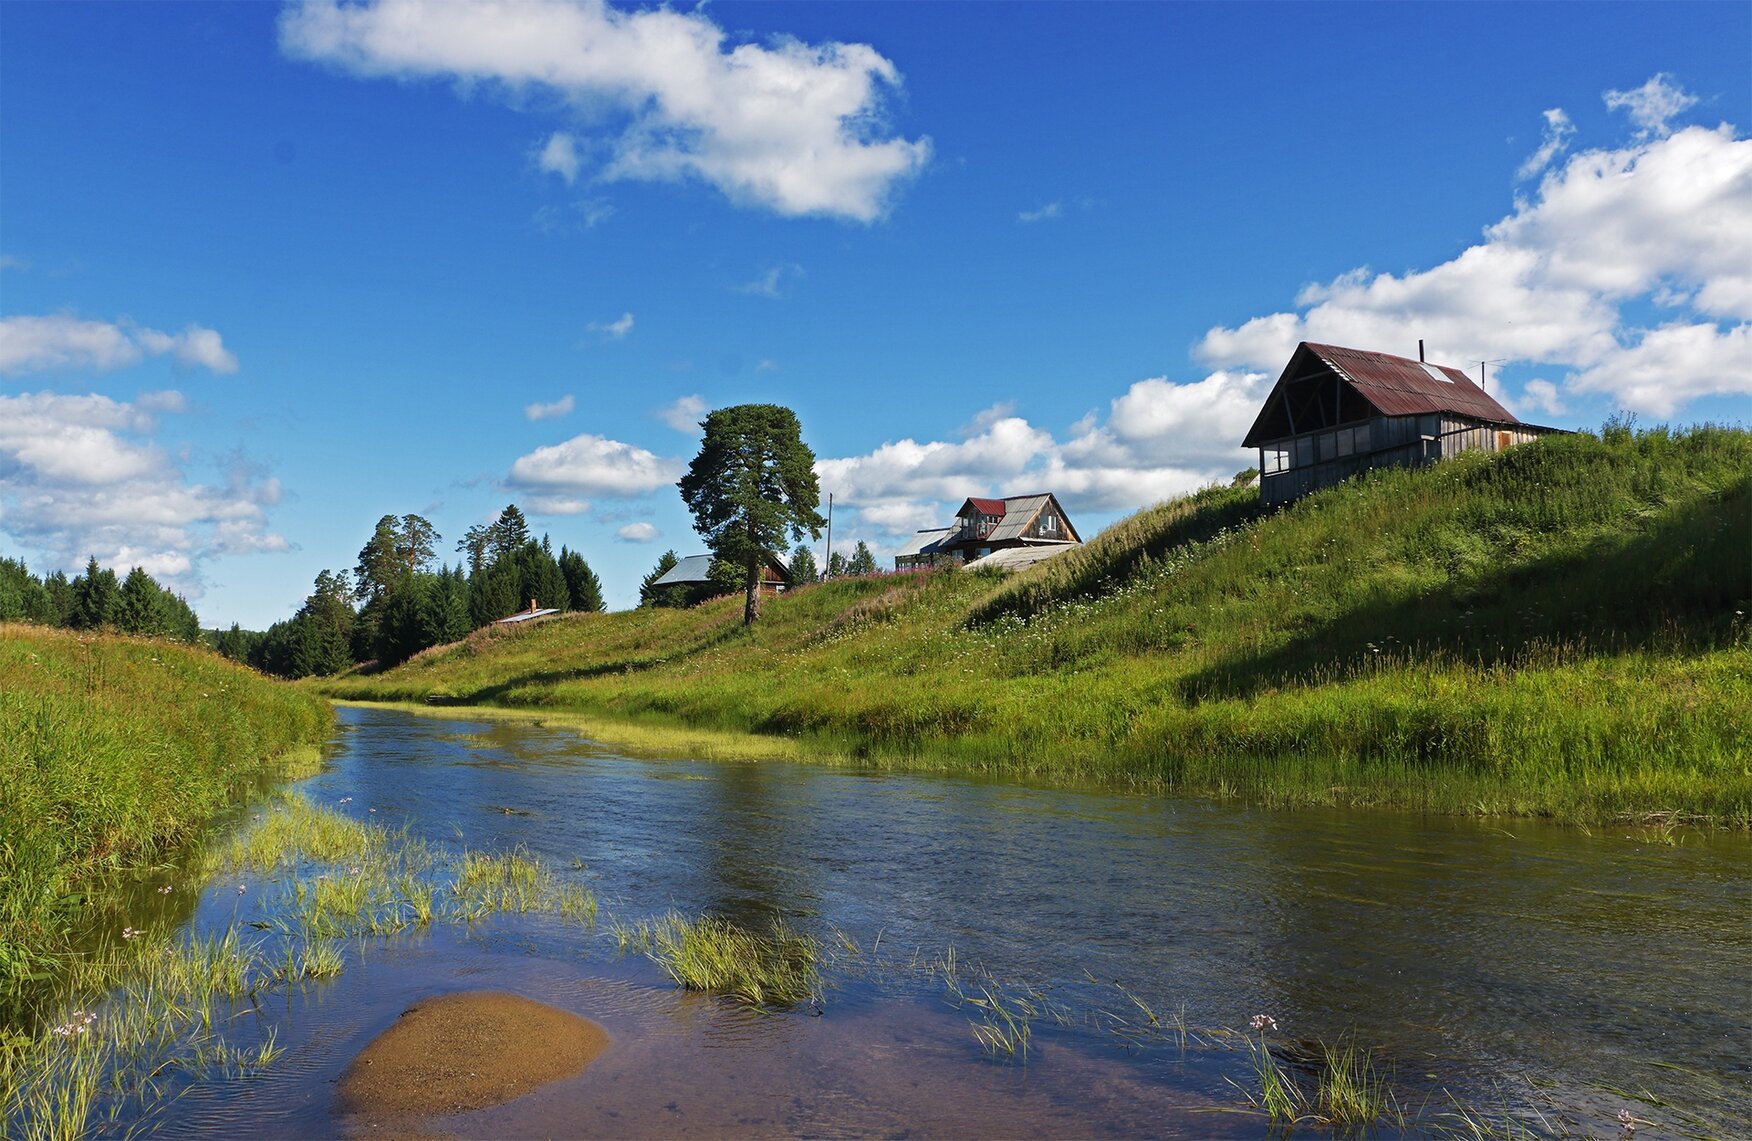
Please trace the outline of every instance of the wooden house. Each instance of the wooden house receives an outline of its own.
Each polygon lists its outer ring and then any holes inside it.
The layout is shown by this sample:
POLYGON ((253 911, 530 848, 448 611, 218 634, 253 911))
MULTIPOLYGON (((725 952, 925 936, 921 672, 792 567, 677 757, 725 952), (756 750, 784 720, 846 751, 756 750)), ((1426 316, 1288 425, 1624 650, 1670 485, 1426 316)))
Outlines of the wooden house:
POLYGON ((935 541, 932 553, 949 561, 967 563, 1000 550, 1032 546, 1064 548, 1080 544, 1082 539, 1052 492, 1003 498, 968 498, 957 513, 956 522, 947 535, 935 541))
POLYGON ((1386 466, 1420 466, 1472 450, 1499 451, 1556 430, 1521 422, 1457 368, 1375 352, 1304 342, 1297 347, 1242 444, 1259 450, 1260 497, 1267 506, 1287 503, 1367 469, 1386 466))
MULTIPOLYGON (((690 593, 694 602, 714 595, 710 574, 714 560, 710 553, 685 557, 652 584, 652 589, 665 588, 679 588, 678 593, 690 593)), ((762 564, 758 588, 764 595, 776 595, 791 586, 791 577, 788 565, 769 553, 762 564)))

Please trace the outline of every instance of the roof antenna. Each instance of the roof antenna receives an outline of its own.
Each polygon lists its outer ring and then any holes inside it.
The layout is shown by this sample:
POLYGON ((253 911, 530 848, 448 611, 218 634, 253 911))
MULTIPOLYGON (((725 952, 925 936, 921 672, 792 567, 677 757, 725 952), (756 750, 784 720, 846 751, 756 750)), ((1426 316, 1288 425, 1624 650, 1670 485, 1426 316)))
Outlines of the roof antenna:
POLYGON ((1420 364, 1425 362, 1425 349, 1424 340, 1420 338, 1418 341, 1419 357, 1420 364))
POLYGON ((1474 362, 1480 365, 1481 369, 1481 379, 1480 383, 1482 391, 1487 391, 1487 374, 1488 366, 1492 364, 1501 364, 1507 362, 1507 358, 1497 358, 1499 359, 1485 360, 1474 362))

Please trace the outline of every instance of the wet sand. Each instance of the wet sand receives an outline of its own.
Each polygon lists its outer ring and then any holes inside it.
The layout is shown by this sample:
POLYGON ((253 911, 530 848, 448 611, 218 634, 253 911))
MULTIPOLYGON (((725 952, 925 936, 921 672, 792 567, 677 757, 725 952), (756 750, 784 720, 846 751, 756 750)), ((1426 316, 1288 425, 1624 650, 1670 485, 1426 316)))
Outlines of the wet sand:
POLYGON ((425 1118, 473 1111, 501 1105, 556 1080, 576 1074, 598 1057, 610 1043, 608 1033, 595 1023, 567 1011, 507 992, 475 991, 422 999, 405 1010, 395 1024, 367 1045, 342 1074, 339 1091, 345 1111, 373 1119, 425 1118))

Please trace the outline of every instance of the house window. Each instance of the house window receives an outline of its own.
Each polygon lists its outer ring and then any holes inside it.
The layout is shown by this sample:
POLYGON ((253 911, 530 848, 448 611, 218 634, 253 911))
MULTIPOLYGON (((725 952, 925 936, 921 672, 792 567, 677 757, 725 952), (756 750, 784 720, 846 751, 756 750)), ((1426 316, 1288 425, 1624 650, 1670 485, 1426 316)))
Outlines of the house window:
POLYGON ((1289 466, 1290 451, 1279 449, 1264 449, 1262 459, 1262 474, 1272 474, 1286 470, 1289 466))
POLYGON ((1360 455, 1368 453, 1371 449, 1370 441, 1371 433, 1370 424, 1357 425, 1353 430, 1355 452, 1360 455))
POLYGON ((1352 454, 1353 434, 1350 429, 1342 429, 1335 433, 1335 440, 1336 456, 1345 457, 1352 454))
POLYGON ((1295 466, 1302 467, 1311 465, 1314 461, 1313 437, 1306 436, 1295 440, 1295 466))
POLYGON ((1046 514, 1041 518, 1040 530, 1042 534, 1047 535, 1055 534, 1057 529, 1057 522, 1056 517, 1050 514, 1046 514))
POLYGON ((1318 445, 1319 459, 1323 462, 1329 461, 1335 458, 1336 453, 1335 449, 1336 443, 1333 433, 1329 432, 1318 435, 1318 445))

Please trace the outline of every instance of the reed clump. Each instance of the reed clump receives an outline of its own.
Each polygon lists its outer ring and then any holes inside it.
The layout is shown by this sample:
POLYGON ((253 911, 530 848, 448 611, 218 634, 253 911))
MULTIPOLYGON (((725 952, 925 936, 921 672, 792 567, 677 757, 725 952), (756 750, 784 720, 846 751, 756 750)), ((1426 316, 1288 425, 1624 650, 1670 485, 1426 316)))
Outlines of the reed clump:
POLYGON ((759 1008, 784 1007, 821 998, 820 946, 813 938, 799 933, 777 919, 766 930, 753 930, 716 916, 707 915, 692 920, 673 911, 660 917, 611 928, 622 949, 640 952, 662 967, 677 983, 689 989, 722 994, 759 1008))
POLYGON ((1745 828, 1752 820, 1752 724, 1738 712, 1752 704, 1752 474, 1752 432, 1711 426, 1637 431, 1613 424, 1600 433, 1546 438, 1497 455, 1472 455, 1425 470, 1374 472, 1275 512, 1262 511, 1253 488, 1217 487, 1137 513, 1080 548, 1004 580, 952 571, 837 580, 773 599, 752 631, 737 627, 735 599, 686 610, 646 609, 593 618, 587 639, 562 622, 498 640, 434 651, 395 670, 316 683, 336 698, 421 703, 430 695, 553 719, 619 744, 972 772, 1147 790, 1239 794, 1272 805, 1392 806, 1436 813, 1533 815, 1582 823, 1659 815, 1745 828))

